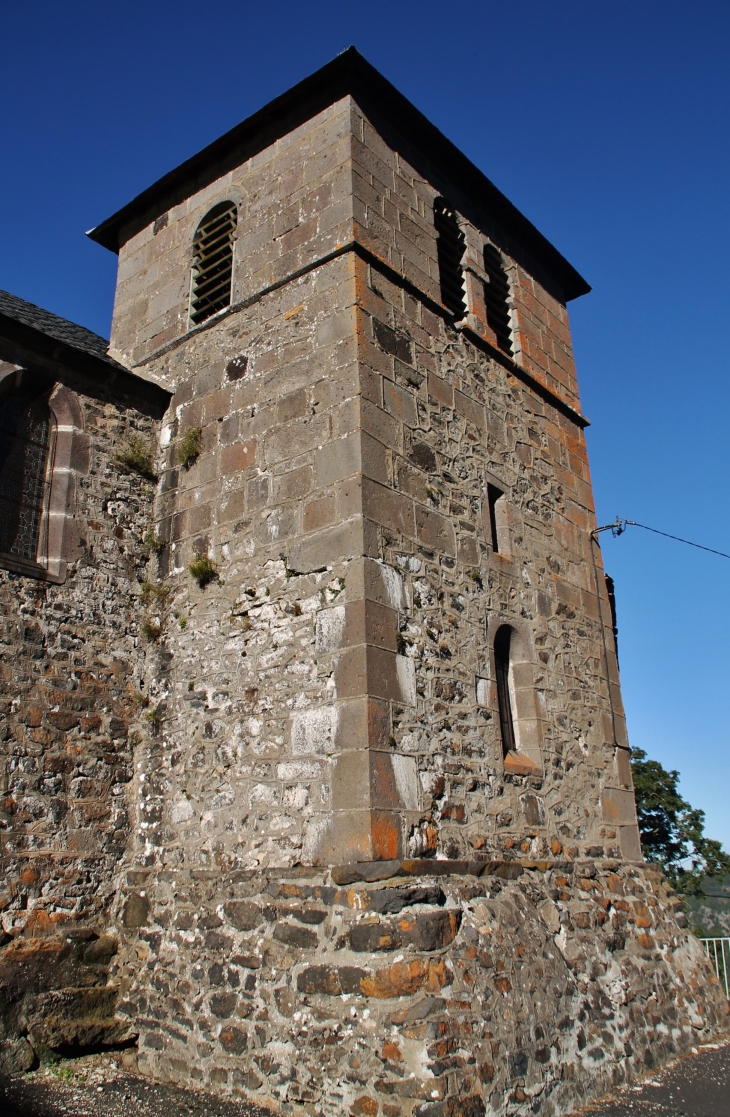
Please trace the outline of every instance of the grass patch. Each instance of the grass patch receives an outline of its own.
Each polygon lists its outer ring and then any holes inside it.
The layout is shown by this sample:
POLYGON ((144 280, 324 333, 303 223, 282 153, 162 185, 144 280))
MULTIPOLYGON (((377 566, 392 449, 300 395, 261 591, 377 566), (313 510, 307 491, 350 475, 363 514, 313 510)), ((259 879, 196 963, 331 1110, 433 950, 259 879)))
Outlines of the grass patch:
POLYGON ((206 555, 200 553, 196 553, 194 559, 189 565, 188 569, 190 574, 198 583, 201 589, 205 588, 209 583, 219 580, 219 576, 216 564, 206 555))
POLYGON ((146 552, 158 554, 163 550, 166 545, 166 541, 157 536, 153 528, 149 528, 143 539, 143 547, 146 552))
POLYGON ((162 626, 151 618, 146 618, 143 623, 141 629, 142 634, 145 640, 149 643, 157 642, 162 634, 162 626))
POLYGON ((160 586, 150 582, 146 581, 141 584, 141 600, 144 605, 153 600, 160 602, 164 602, 170 594, 170 587, 160 586))
POLYGON ((148 722, 153 732, 157 731, 161 725, 162 721, 162 716, 158 707, 152 707, 143 715, 148 722))
POLYGON ((72 1067, 61 1063, 55 1064, 52 1063, 48 1065, 48 1070, 56 1077, 64 1081, 69 1081, 75 1078, 74 1071, 72 1067))
POLYGON ((202 427, 195 426, 187 429, 177 442, 176 451, 177 462, 187 469, 191 467, 200 455, 202 448, 202 427))
POLYGON ((158 480, 154 468, 153 458, 150 445, 140 436, 130 436, 123 448, 116 454, 116 460, 120 465, 141 475, 151 480, 158 480))

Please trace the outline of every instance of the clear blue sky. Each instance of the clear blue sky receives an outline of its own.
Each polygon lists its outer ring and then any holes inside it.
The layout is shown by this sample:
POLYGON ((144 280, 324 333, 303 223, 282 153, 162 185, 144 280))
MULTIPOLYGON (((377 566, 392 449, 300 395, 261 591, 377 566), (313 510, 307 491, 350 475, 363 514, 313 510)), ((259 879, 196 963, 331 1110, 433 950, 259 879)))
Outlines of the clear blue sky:
MULTIPOLYGON (((484 170, 586 277, 595 290, 570 306, 576 348, 599 520, 608 523, 617 513, 730 553, 727 335, 730 280, 728 117, 730 105, 730 4, 660 0, 475 2, 419 0, 250 3, 128 0, 114 4, 40 0, 23 6, 2 4, 2 54, 0 286, 108 336, 117 259, 82 235, 151 182, 352 43, 484 170)), ((708 814, 708 832, 730 848, 729 603, 730 562, 630 528, 619 540, 603 535, 605 561, 617 584, 622 681, 632 743, 681 773, 682 793, 708 814)))

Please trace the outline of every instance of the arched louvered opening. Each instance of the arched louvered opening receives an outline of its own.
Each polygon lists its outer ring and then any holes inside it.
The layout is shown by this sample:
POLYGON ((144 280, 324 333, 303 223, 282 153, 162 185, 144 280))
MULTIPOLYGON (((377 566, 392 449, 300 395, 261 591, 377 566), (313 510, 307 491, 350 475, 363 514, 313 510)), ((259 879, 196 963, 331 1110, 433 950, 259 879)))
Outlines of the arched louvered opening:
POLYGON ((464 234, 459 226, 456 214, 443 198, 437 198, 434 205, 434 222, 437 233, 437 252, 442 302, 458 321, 466 315, 466 307, 462 261, 466 245, 464 234))
POLYGON ((487 322, 496 335, 499 348, 508 355, 512 355, 511 325, 508 302, 510 291, 508 278, 504 268, 501 255, 497 248, 487 243, 484 248, 484 269, 490 281, 484 284, 487 322))
POLYGON ((199 324, 231 303, 233 259, 233 243, 237 220, 236 205, 230 201, 224 201, 213 207, 203 219, 197 229, 194 242, 194 257, 191 298, 190 319, 192 324, 199 324))
POLYGON ((14 384, 0 396, 0 552, 35 562, 41 549, 41 531, 47 527, 46 511, 50 485, 49 459, 51 455, 55 428, 47 399, 48 387, 24 383, 22 372, 14 384))
POLYGON ((500 726, 503 754, 506 758, 508 753, 516 751, 516 743, 510 684, 510 648, 512 637, 512 629, 507 625, 502 625, 497 631, 494 642, 494 653, 500 726))

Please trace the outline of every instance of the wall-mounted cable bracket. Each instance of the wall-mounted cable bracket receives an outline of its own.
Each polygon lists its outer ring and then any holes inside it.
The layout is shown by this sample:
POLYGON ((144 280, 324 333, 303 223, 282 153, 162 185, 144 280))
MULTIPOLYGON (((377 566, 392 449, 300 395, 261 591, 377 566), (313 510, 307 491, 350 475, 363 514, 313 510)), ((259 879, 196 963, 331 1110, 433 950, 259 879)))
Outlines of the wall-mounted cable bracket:
POLYGON ((618 537, 625 531, 628 526, 636 526, 643 529, 662 536, 726 558, 730 560, 730 554, 725 553, 715 549, 695 543, 637 522, 617 517, 615 522, 610 524, 601 526, 594 529, 590 533, 592 538, 595 538, 598 534, 607 530, 611 530, 613 536, 618 537))

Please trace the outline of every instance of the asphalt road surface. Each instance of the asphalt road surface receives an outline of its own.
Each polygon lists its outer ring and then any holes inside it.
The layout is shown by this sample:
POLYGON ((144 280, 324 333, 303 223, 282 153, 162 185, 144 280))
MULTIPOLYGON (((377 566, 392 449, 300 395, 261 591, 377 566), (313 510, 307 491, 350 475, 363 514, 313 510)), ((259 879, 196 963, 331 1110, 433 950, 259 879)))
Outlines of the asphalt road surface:
MULTIPOLYGON (((0 1116, 5 1117, 271 1117, 271 1111, 246 1103, 216 1098, 206 1094, 169 1085, 152 1083, 133 1074, 120 1063, 118 1056, 98 1055, 63 1062, 0 1085, 0 1116)), ((627 1088, 609 1099, 581 1111, 573 1117, 730 1117, 730 1042, 699 1047, 696 1052, 638 1086, 627 1088)))
POLYGON ((730 1043, 705 1045, 666 1070, 659 1072, 641 1085, 627 1088, 610 1099, 581 1111, 581 1117, 679 1117, 730 1117, 730 1043))

